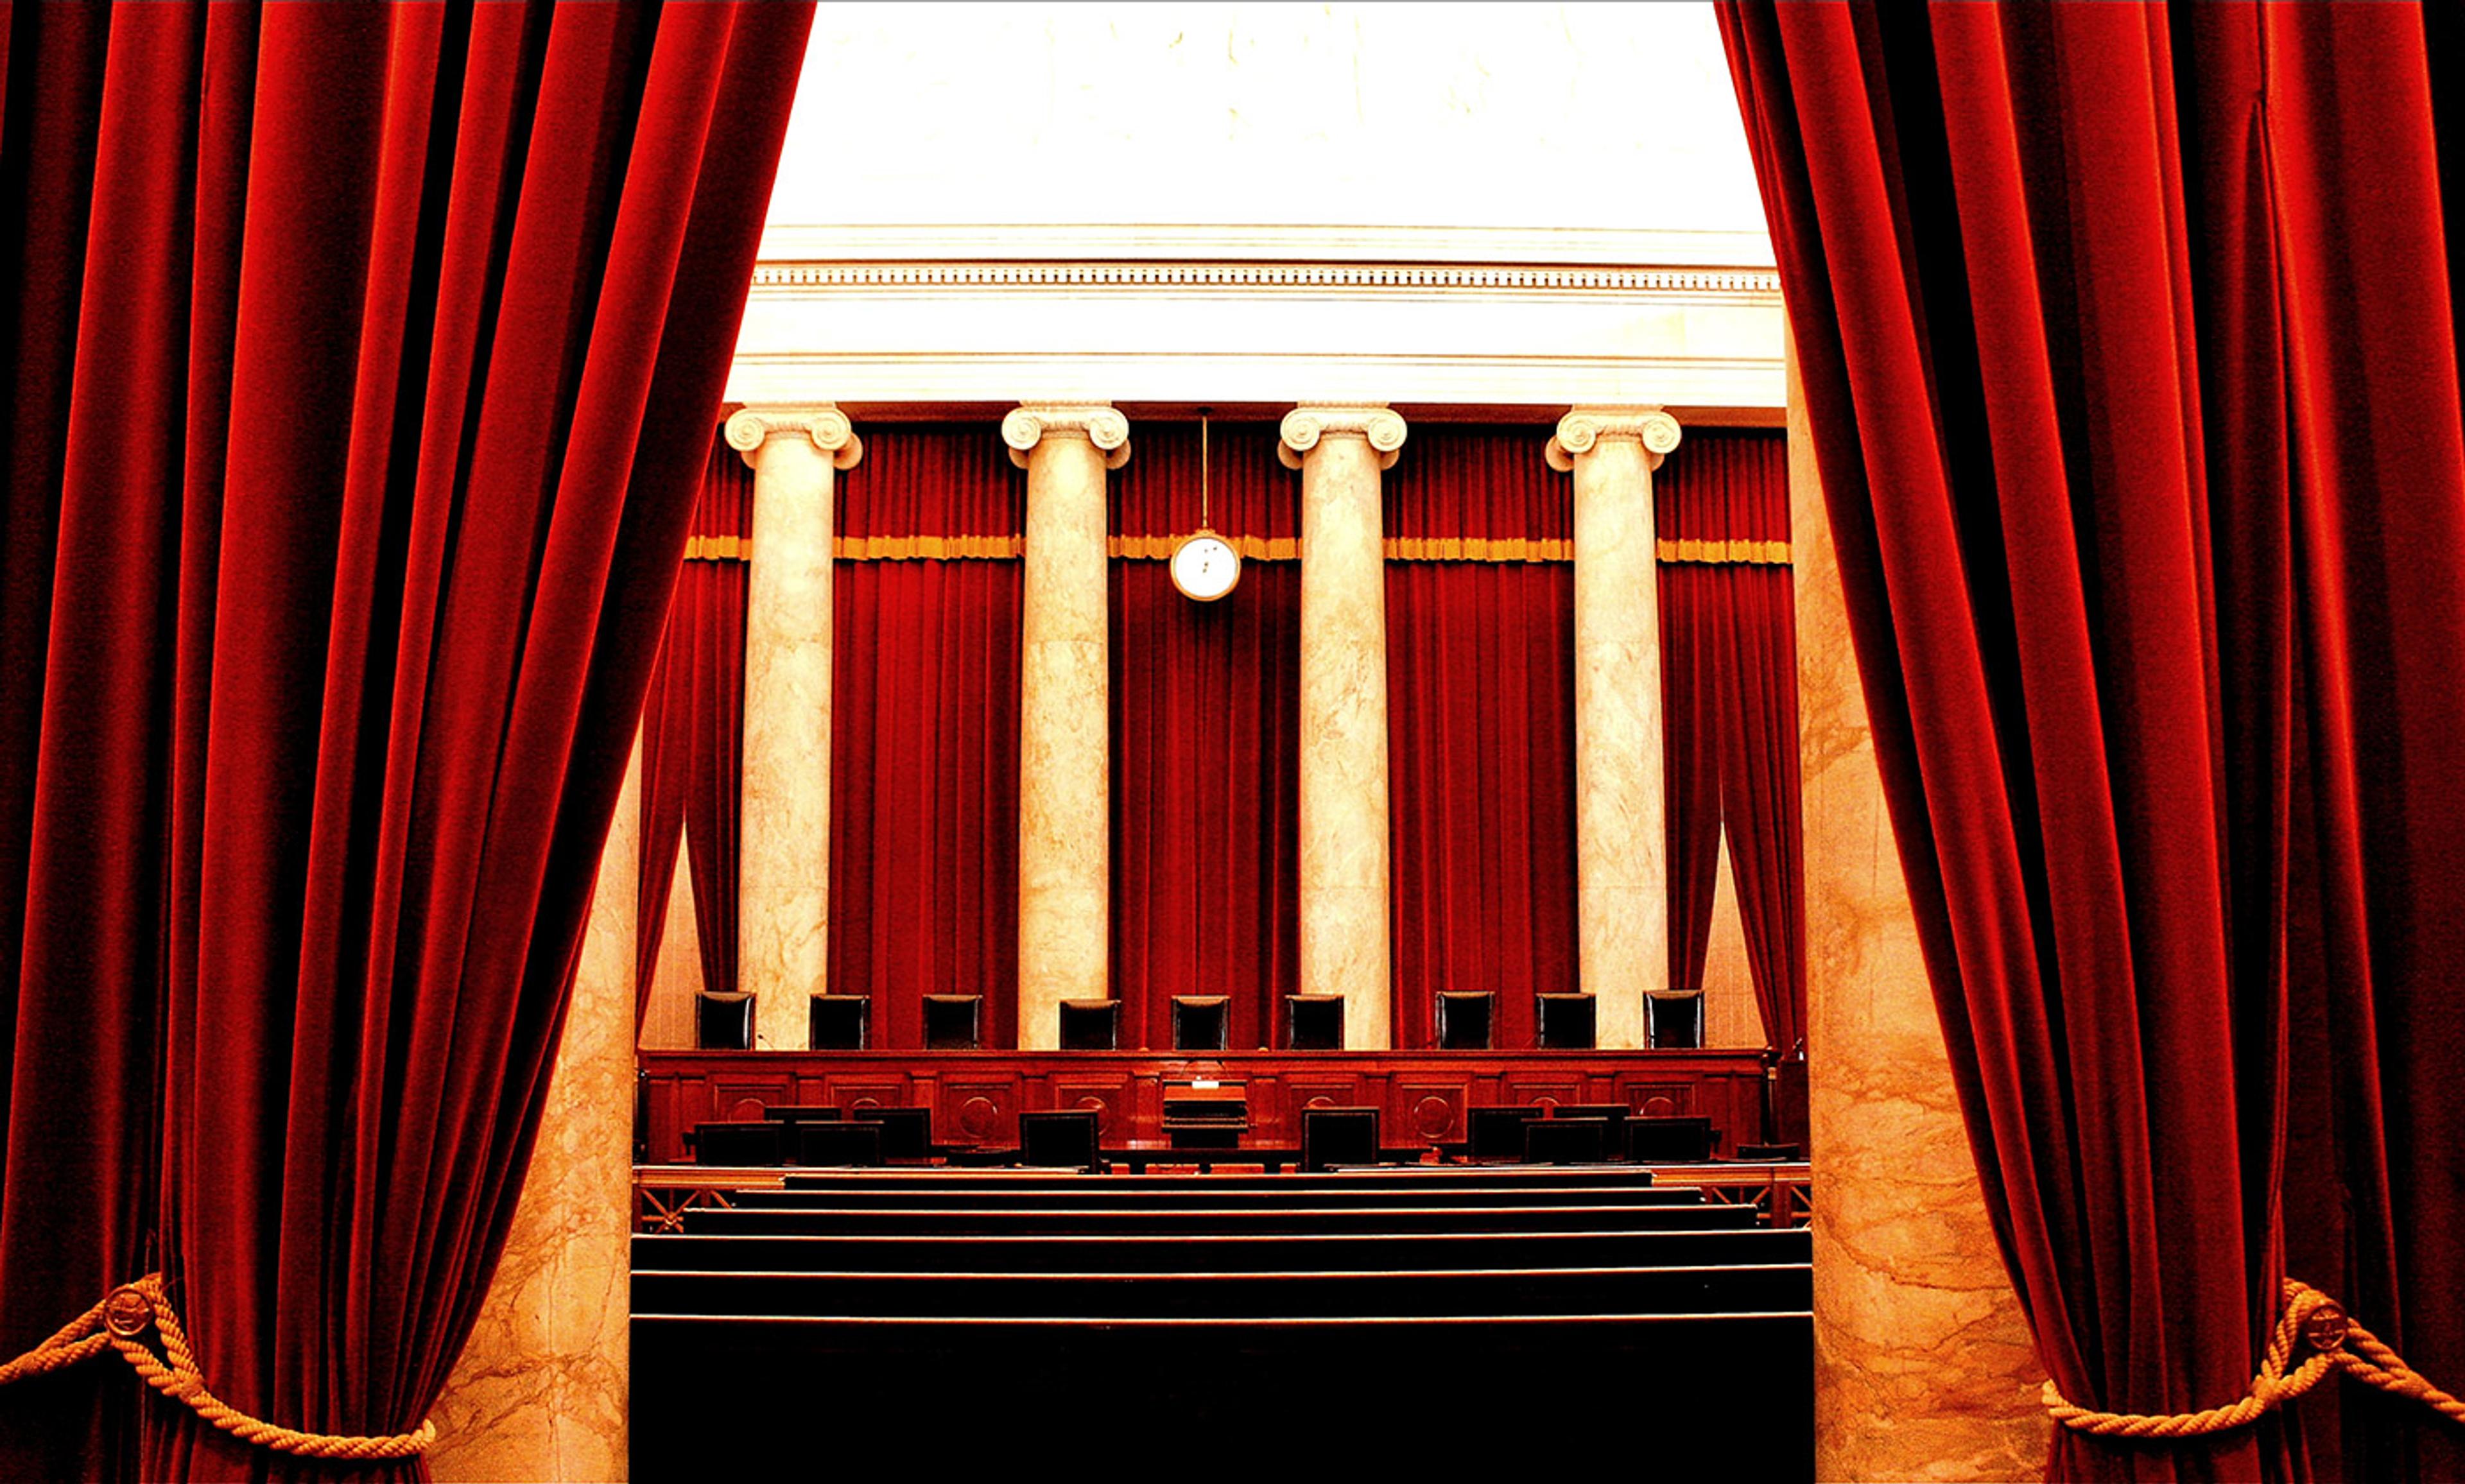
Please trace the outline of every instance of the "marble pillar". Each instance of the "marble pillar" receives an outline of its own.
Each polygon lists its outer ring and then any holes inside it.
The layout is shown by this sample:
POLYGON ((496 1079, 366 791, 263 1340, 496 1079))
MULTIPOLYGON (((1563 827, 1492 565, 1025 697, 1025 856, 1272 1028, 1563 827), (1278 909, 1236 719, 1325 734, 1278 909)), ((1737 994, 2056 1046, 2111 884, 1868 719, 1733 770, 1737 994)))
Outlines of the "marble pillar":
POLYGON ((1381 475, 1394 463, 1408 432, 1403 418, 1385 407, 1302 403, 1282 420, 1279 459, 1301 473, 1301 590, 1299 749, 1298 763, 1299 989, 1344 996, 1344 1046, 1351 1051, 1381 1050, 1390 1047, 1388 733, 1381 475))
POLYGON ((1551 467, 1573 475, 1574 608, 1579 975, 1583 989, 1596 996, 1597 1044, 1604 1049, 1638 1049, 1647 1043, 1644 995, 1668 986, 1667 871, 1657 568, 1652 476, 1680 438, 1678 423, 1661 409, 1643 407, 1577 407, 1563 417, 1545 450, 1551 467))
POLYGON ((1023 1050, 1057 1049, 1061 1001, 1108 998, 1110 769, 1106 473, 1129 459, 1128 421, 1109 405, 1025 403, 1003 418, 1002 432, 1014 462, 1028 472, 1021 659, 1018 1045, 1023 1050))
POLYGON ((1828 1480, 2013 1480, 2042 1477, 2051 1425, 2036 1397, 2042 1376, 1987 1220, 1886 808, 1794 363, 1788 384, 1788 440, 1798 632, 1808 934, 1810 1154, 1815 1173, 1816 1476, 1828 1480))
POLYGON ((842 412, 828 405, 745 408, 726 420, 725 436, 755 473, 745 633, 739 911, 739 988, 757 994, 756 1048, 805 1049, 808 1037, 808 996, 827 986, 827 953, 834 473, 856 465, 863 448, 842 412))
POLYGON ((530 1166, 497 1272, 472 1335, 433 1414, 440 1434, 427 1460, 439 1484, 511 1479, 621 1481, 628 1472, 630 1254, 634 1065, 634 986, 641 751, 638 738, 601 861, 572 996, 530 1166))

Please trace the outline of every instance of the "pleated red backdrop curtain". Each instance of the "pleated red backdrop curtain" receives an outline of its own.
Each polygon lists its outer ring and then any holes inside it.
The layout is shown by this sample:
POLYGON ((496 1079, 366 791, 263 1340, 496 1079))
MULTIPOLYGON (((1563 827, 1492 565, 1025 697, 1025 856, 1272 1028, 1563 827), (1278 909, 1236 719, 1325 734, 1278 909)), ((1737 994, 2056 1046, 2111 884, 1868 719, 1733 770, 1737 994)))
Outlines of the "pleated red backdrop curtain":
POLYGON ((833 567, 830 989, 871 996, 875 1044, 893 1049, 922 1046, 923 994, 984 994, 984 1044, 1016 1044, 1018 744, 1025 474, 1011 465, 996 425, 867 427, 862 462, 839 476, 838 559, 833 567))
MULTIPOLYGON (((22 1352, 115 1285, 160 1265, 211 1389, 238 1408, 291 1427, 358 1435, 410 1429, 436 1398, 486 1290, 528 1161, 599 853, 622 777, 754 255, 811 12, 807 7, 163 7, 0 11, 8 93, 0 137, 0 297, 12 370, 0 595, 0 1002, 11 1045, 0 1187, 0 1351, 22 1352)), ((331 1475, 344 1472, 252 1451, 102 1361, 0 1392, 0 1468, 14 1477, 331 1475)))
POLYGON ((643 719, 641 866, 637 903, 637 1023, 648 1008, 680 844, 686 853, 696 912, 699 957, 705 991, 730 994, 736 987, 744 639, 753 474, 737 452, 714 435, 643 719))
POLYGON ((1495 992, 1494 1044, 1502 1049, 1533 1045, 1539 993, 1578 991, 1574 807, 1572 494, 1567 479, 1546 468, 1543 427, 1416 426, 1405 455, 1385 477, 1393 970, 1390 1025, 1398 1048, 1434 1045, 1436 995, 1444 989, 1495 992))
MULTIPOLYGON (((1780 259, 1887 793, 1986 1193, 2042 1358, 2066 1396, 2102 1408, 2170 1414, 2232 1402, 2249 1386, 2287 1273, 2326 1288, 2434 1382, 2465 1380, 2465 440, 2457 366, 2458 147, 2454 18, 2430 7, 1943 7, 1898 10, 1729 4, 1721 14, 1780 259)), ((2050 1466, 2057 1476, 2465 1477, 2465 1442, 2416 1406, 2333 1384, 2280 1419, 2201 1442, 2121 1448, 2064 1434, 2050 1466)))
POLYGON ((1175 543, 1201 524, 1200 431, 1194 424, 1142 424, 1131 462, 1110 476, 1112 786, 1111 986, 1121 1005, 1120 1045, 1168 1050, 1174 994, 1227 995, 1231 1047, 1277 1045, 1284 995, 1298 990, 1299 507, 1293 476, 1277 463, 1275 424, 1215 423, 1209 430, 1208 522, 1243 553, 1242 578, 1231 595, 1211 603, 1193 603, 1173 586, 1167 561, 1175 543))
POLYGON ((1788 548, 1788 498, 1786 438, 1780 432, 1709 430, 1692 432, 1654 476, 1664 698, 1672 986, 1699 990, 1708 951, 1720 838, 1727 831, 1750 971, 1768 1046, 1788 1057, 1802 1052, 1806 1000, 1801 783, 1797 711, 1794 582, 1788 548))

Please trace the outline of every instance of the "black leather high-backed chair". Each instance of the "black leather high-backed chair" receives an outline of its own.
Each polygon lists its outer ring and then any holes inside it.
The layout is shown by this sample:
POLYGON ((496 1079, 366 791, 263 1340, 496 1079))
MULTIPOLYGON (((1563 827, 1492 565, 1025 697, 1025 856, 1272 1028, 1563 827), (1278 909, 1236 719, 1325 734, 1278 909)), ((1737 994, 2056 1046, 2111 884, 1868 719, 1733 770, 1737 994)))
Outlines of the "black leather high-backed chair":
POLYGON ((702 1122, 695 1125, 693 1141, 698 1163, 705 1165, 746 1166, 774 1166, 783 1163, 783 1125, 771 1122, 702 1122))
POLYGON ((1652 1049, 1699 1049, 1702 1044, 1702 995, 1699 992, 1682 995, 1646 994, 1648 1040, 1652 1049))
POLYGON ((809 997, 809 1045, 812 1050, 859 1051, 868 1049, 871 1002, 869 996, 815 993, 809 997))
POLYGON ((1020 1163, 1031 1166, 1080 1168, 1093 1172, 1102 1169, 1099 1141, 1099 1114, 1093 1108, 1023 1113, 1019 1116, 1020 1163))
POLYGON ((1540 993, 1537 998, 1537 1042, 1540 1048, 1557 1050, 1591 1050, 1596 1044, 1596 1003, 1592 995, 1585 993, 1540 993))
POLYGON ((1493 1049, 1494 993, 1490 991, 1441 991, 1438 996, 1437 1014, 1438 1047, 1443 1050, 1488 1050, 1493 1049))
POLYGON ((1466 1110, 1467 1157, 1475 1161, 1521 1159, 1524 1148, 1523 1124, 1543 1116, 1543 1108, 1529 1105, 1472 1107, 1466 1110))
POLYGON ((878 1166, 884 1163, 884 1126, 875 1121, 805 1122, 793 1125, 797 1143, 797 1163, 808 1166, 878 1166))
POLYGON ((1344 1045, 1344 996, 1337 994, 1292 994, 1285 997, 1287 1011, 1286 1035, 1288 1049, 1299 1051, 1341 1051, 1344 1045))
POLYGON ((1561 1104, 1553 1110, 1552 1117, 1561 1119, 1584 1118, 1596 1118, 1608 1120, 1605 1157, 1613 1159, 1621 1156, 1624 1149, 1624 1124, 1632 1116, 1632 1110, 1625 1104, 1561 1104))
POLYGON ((981 1021, 983 997, 979 995, 928 995, 922 1001, 923 1038, 925 1050, 975 1050, 981 1047, 981 1021))
POLYGON ((1762 1162, 1791 1163, 1803 1160, 1805 1156, 1801 1145, 1794 1142, 1776 1142, 1772 1143, 1742 1143, 1736 1146, 1732 1159, 1741 1162, 1762 1162))
POLYGON ((1526 1163, 1600 1163, 1606 1156, 1610 1120, 1604 1118, 1568 1118, 1561 1116, 1528 1121, 1523 1125, 1524 1142, 1522 1157, 1526 1163))
POLYGON ((1638 1163, 1702 1163, 1710 1159, 1715 1137, 1709 1117, 1632 1117, 1626 1123, 1628 1160, 1638 1163))
POLYGON ((789 1124, 823 1121, 842 1121, 842 1111, 835 1106, 822 1105, 772 1104, 765 1109, 765 1118, 771 1121, 789 1124))
POLYGON ((1178 995, 1171 998, 1173 1049, 1177 1051, 1222 1051, 1227 1048, 1229 1031, 1229 996, 1178 995))
POLYGON ((930 1109, 922 1107, 886 1107, 875 1106, 852 1110, 850 1121, 876 1123, 881 1127, 881 1152, 884 1159, 921 1161, 932 1157, 930 1109))
POLYGON ((704 991, 697 994, 697 1048, 701 1050, 750 1051, 755 1045, 755 997, 752 992, 716 993, 704 991))
POLYGON ((1117 1000, 1074 999, 1059 1002, 1058 1046, 1061 1051, 1109 1051, 1117 1049, 1120 1004, 1117 1000))
POLYGON ((1379 1109, 1372 1107, 1304 1108, 1301 1113, 1300 1166, 1303 1172, 1322 1171, 1339 1165, 1373 1165, 1379 1162, 1381 1141, 1379 1109))

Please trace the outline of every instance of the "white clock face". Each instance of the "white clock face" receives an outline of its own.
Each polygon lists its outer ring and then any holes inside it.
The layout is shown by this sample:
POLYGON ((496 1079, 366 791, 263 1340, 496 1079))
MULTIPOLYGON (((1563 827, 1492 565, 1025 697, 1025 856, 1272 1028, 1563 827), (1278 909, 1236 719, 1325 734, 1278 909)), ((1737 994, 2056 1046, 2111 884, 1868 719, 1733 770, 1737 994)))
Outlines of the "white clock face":
POLYGON ((1239 581, 1240 556, 1227 542, 1211 534, 1199 534, 1184 542, 1174 552, 1169 565, 1173 581, 1183 593, 1196 601, 1213 601, 1227 595, 1239 581))

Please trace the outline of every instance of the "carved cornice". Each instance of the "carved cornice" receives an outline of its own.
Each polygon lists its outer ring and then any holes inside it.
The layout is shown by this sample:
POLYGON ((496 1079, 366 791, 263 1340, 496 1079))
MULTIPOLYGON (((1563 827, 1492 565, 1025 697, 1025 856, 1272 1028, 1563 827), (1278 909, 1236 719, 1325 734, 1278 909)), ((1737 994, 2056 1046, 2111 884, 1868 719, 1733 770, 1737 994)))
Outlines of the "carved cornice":
POLYGON ((830 456, 835 470, 853 469, 861 459, 863 446, 847 416, 834 405, 826 403, 787 406, 749 406, 729 416, 723 428, 727 444, 738 451, 747 466, 759 470, 759 453, 770 438, 803 434, 814 447, 830 456))
POLYGON ((1331 289, 1423 293, 1447 291, 1743 296, 1767 298, 1780 292, 1775 271, 1721 267, 1612 267, 1502 264, 1192 261, 771 261, 756 264, 754 291, 885 291, 1055 288, 1253 290, 1331 289))
POLYGON ((1001 432, 1015 466, 1027 469, 1032 451, 1048 435, 1082 436, 1103 454, 1107 469, 1121 469, 1130 459, 1129 426, 1125 416, 1106 403, 1024 402, 1002 418, 1001 432))
POLYGON ((1635 439, 1641 443, 1651 468, 1657 469, 1665 455, 1676 449, 1682 433, 1677 419, 1657 407, 1576 407, 1562 418, 1544 452, 1550 467, 1562 473, 1573 470, 1577 456, 1591 452, 1601 438, 1635 439))
POLYGON ((1384 405, 1303 403, 1281 420, 1278 458, 1288 469, 1301 469, 1305 456, 1327 434, 1362 435, 1378 456, 1381 470, 1392 468, 1407 435, 1406 420, 1384 405))

